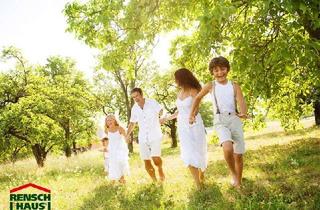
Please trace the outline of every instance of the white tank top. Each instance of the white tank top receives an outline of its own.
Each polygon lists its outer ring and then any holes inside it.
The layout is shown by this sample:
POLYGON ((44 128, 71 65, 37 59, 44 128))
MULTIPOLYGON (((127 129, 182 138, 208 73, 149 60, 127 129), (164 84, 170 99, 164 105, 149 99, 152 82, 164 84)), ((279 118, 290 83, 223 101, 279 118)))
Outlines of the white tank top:
POLYGON ((228 80, 227 84, 220 84, 219 82, 215 81, 213 81, 213 87, 211 93, 212 99, 214 106, 214 113, 217 113, 217 106, 218 106, 220 113, 229 112, 235 112, 236 108, 235 107, 234 90, 232 82, 228 80), (212 91, 215 91, 216 98, 217 102, 217 105, 214 96, 214 92, 212 91))

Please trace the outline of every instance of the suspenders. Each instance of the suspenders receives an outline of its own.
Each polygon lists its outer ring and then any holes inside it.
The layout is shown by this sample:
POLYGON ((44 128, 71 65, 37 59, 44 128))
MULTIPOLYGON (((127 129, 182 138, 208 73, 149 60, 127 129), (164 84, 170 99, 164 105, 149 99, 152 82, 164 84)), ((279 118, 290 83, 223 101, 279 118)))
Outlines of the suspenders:
MULTIPOLYGON (((212 89, 213 93, 215 102, 217 110, 216 114, 221 114, 218 104, 215 92, 215 81, 213 81, 213 87, 212 85, 213 91, 212 89)), ((234 96, 235 110, 236 113, 239 113, 237 108, 237 104, 236 97, 237 92, 233 81, 231 81, 232 83, 233 88, 234 92, 234 96)))

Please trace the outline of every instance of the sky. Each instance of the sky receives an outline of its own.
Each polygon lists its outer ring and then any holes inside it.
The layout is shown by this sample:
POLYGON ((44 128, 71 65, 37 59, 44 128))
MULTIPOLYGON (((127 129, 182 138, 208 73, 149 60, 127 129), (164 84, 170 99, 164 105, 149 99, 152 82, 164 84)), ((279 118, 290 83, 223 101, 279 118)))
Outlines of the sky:
MULTIPOLYGON (((62 12, 66 3, 70 2, 70 0, 0 0, 0 49, 6 46, 13 46, 20 49, 27 60, 32 64, 45 64, 48 57, 56 55, 67 56, 76 60, 78 68, 84 72, 87 78, 92 78, 93 74, 93 70, 96 64, 95 56, 97 55, 97 51, 90 48, 81 41, 76 39, 73 34, 65 31, 67 26, 65 17, 62 12)), ((171 34, 165 34, 160 37, 159 43, 155 49, 152 56, 159 65, 161 70, 165 70, 169 68, 169 63, 170 59, 168 51, 170 42, 173 38, 171 34)), ((6 69, 8 66, 0 62, 0 70, 6 69)))

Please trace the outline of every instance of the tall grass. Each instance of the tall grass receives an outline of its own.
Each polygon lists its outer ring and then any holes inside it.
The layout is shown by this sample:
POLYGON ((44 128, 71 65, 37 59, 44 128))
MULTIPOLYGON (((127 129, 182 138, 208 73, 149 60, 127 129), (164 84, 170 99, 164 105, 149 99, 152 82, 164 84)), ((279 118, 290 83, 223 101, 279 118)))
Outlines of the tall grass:
POLYGON ((244 182, 241 190, 236 190, 230 186, 230 179, 221 149, 214 145, 209 145, 209 164, 206 174, 205 188, 201 192, 197 190, 188 171, 180 160, 178 148, 171 149, 168 140, 163 145, 164 168, 167 180, 162 184, 151 182, 137 153, 133 154, 130 158, 131 174, 127 179, 127 185, 113 185, 104 178, 103 163, 103 154, 97 150, 84 153, 68 159, 64 157, 49 156, 44 168, 38 169, 34 159, 28 159, 19 161, 14 165, 9 164, 0 166, 0 209, 8 209, 9 195, 9 189, 30 182, 49 188, 52 192, 52 203, 53 209, 168 209, 297 209, 320 209, 320 128, 311 127, 290 133, 278 132, 265 132, 261 134, 256 134, 247 138, 247 145, 248 151, 245 156, 244 182))

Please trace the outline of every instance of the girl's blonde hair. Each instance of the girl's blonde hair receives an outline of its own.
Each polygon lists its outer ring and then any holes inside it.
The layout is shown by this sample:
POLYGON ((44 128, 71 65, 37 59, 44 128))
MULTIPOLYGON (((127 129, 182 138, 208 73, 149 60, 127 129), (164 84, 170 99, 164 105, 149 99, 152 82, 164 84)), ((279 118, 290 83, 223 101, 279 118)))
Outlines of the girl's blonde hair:
POLYGON ((117 126, 119 126, 119 124, 115 116, 116 115, 110 114, 108 114, 105 119, 105 132, 107 133, 108 132, 107 119, 110 118, 114 119, 116 127, 117 126))

